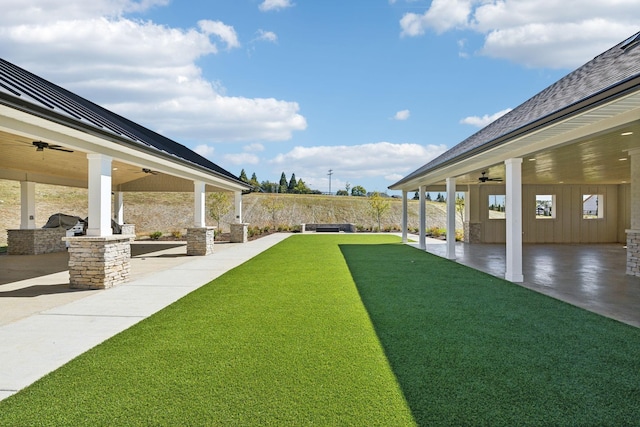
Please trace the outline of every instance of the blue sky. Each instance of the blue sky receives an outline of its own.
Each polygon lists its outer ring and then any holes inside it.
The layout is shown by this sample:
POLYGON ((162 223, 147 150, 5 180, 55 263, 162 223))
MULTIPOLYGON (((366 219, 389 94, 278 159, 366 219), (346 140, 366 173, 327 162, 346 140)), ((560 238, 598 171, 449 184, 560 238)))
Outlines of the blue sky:
POLYGON ((4 0, 0 20, 0 56, 112 110, 184 144, 237 175, 244 168, 249 176, 255 172, 259 180, 278 181, 281 173, 294 173, 314 189, 329 191, 328 169, 333 170, 331 190, 362 184, 368 191, 386 191, 386 187, 419 167, 603 51, 640 30, 639 0, 431 0, 91 0, 4 0))

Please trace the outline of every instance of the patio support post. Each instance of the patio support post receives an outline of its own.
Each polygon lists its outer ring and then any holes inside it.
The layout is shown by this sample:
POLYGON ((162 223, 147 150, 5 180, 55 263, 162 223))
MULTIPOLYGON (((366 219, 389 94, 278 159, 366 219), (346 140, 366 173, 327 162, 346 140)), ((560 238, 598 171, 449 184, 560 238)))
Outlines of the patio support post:
POLYGON ((446 258, 452 260, 456 259, 455 248, 456 239, 455 238, 455 232, 456 220, 455 216, 456 212, 456 178, 450 177, 446 179, 446 189, 447 193, 446 212, 446 258))
POLYGON ((419 248, 425 250, 426 250, 426 211, 425 198, 426 186, 420 186, 419 189, 419 248))
POLYGON ((242 223, 242 194, 240 191, 236 191, 235 193, 234 191, 235 211, 235 222, 238 223, 242 223))
POLYGON ((35 182, 23 181, 20 182, 21 196, 21 218, 20 229, 35 229, 36 225, 35 218, 36 214, 35 197, 35 182))
POLYGON ((124 224, 123 213, 124 209, 124 205, 123 192, 117 191, 119 192, 115 192, 114 199, 114 219, 117 224, 122 225, 124 224))
POLYGON ((111 171, 112 157, 104 155, 92 153, 94 154, 87 154, 88 164, 88 195, 89 201, 88 212, 89 222, 87 232, 88 236, 112 236, 111 222, 111 190, 112 182, 111 171))
POLYGON ((205 227, 205 183, 201 181, 194 181, 194 227, 200 228, 205 227))
POLYGON ((524 278, 522 272, 522 168, 522 158, 513 158, 505 160, 506 174, 506 201, 506 266, 505 279, 514 282, 523 282, 524 278))
POLYGON ((408 225, 408 192, 404 189, 402 192, 402 242, 406 244, 408 240, 407 236, 408 230, 407 231, 408 225))
POLYGON ((633 149, 628 151, 630 159, 630 184, 631 188, 630 207, 630 229, 626 229, 627 243, 626 266, 626 274, 634 276, 640 276, 640 149, 633 149))

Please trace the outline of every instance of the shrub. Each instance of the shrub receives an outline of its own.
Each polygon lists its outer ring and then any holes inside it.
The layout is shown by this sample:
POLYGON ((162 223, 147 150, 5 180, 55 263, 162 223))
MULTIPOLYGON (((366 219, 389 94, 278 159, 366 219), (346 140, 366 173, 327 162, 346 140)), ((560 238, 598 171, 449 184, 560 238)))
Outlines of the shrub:
POLYGON ((153 240, 157 240, 164 234, 160 231, 156 231, 151 233, 150 232, 149 237, 153 240))
POLYGON ((175 238, 181 238, 182 236, 182 232, 179 230, 175 230, 171 231, 171 236, 175 238))

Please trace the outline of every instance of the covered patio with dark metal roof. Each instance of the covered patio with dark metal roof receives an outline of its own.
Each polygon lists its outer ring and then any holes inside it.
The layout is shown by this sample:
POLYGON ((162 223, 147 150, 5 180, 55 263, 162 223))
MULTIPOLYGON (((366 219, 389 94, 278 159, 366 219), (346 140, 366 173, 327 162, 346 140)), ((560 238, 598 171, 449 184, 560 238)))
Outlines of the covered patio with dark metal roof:
POLYGON ((456 194, 464 193, 465 244, 458 244, 451 238, 437 252, 449 259, 460 259, 514 282, 528 284, 554 282, 554 286, 561 287, 565 281, 584 288, 615 285, 610 279, 619 275, 630 275, 624 282, 640 285, 640 226, 640 32, 601 54, 470 137, 389 187, 393 190, 402 190, 405 201, 409 192, 418 191, 421 198, 419 248, 428 249, 423 235, 428 226, 424 215, 425 192, 447 191, 447 236, 455 236, 456 194), (593 255, 569 256, 591 246, 611 245, 620 249, 599 258, 593 255), (585 262, 591 262, 594 271, 608 271, 615 267, 616 274, 583 275, 585 262), (544 198, 552 206, 551 215, 544 216, 537 213, 539 201, 544 198), (587 199, 598 201, 594 212, 587 212, 584 204, 587 199), (492 259, 491 263, 483 265, 482 259, 492 259), (536 263, 542 263, 549 268, 538 268, 536 263), (499 200, 500 209, 495 209, 495 200, 499 200))
MULTIPOLYGON (((123 225, 123 194, 128 191, 173 191, 194 193, 193 226, 188 233, 188 254, 203 255, 211 252, 213 245, 213 229, 205 225, 205 193, 215 191, 234 193, 236 222, 242 232, 245 226, 242 222, 242 192, 250 187, 227 171, 181 144, 116 114, 10 63, 0 59, 0 178, 21 182, 21 225, 14 235, 38 241, 35 214, 35 186, 39 183, 75 187, 88 188, 88 225, 85 236, 66 238, 70 245, 70 252, 87 259, 70 261, 70 268, 78 272, 76 284, 72 275, 71 284, 81 287, 107 287, 127 280, 128 274, 124 265, 129 252, 127 247, 130 236, 113 234, 111 220, 123 225), (107 274, 100 266, 84 264, 94 256, 86 256, 89 245, 95 253, 108 252, 121 260, 107 274), (103 278, 84 279, 86 271, 94 271, 103 278), (111 283, 103 277, 116 274, 111 283)), ((36 248, 32 253, 40 253, 36 248)))

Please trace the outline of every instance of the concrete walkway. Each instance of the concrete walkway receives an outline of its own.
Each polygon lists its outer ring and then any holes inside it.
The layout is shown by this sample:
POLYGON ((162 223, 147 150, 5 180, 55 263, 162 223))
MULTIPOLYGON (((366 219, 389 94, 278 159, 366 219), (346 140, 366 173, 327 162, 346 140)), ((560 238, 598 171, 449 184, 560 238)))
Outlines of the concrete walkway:
MULTIPOLYGON (((0 327, 0 400, 13 394, 95 346, 146 318, 228 271, 236 267, 290 236, 288 233, 277 233, 243 244, 217 244, 212 255, 201 257, 188 257, 156 252, 152 255, 132 257, 132 281, 107 290, 74 292, 69 294, 70 301, 60 306, 58 301, 45 309, 31 303, 33 312, 19 319, 6 317, 0 327)), ((7 286, 14 286, 7 299, 16 298, 52 284, 41 283, 29 286, 29 290, 19 284, 5 282, 2 289, 7 291, 7 286)), ((45 280, 54 281, 53 286, 62 287, 64 280, 68 285, 68 272, 54 272, 45 280)))

